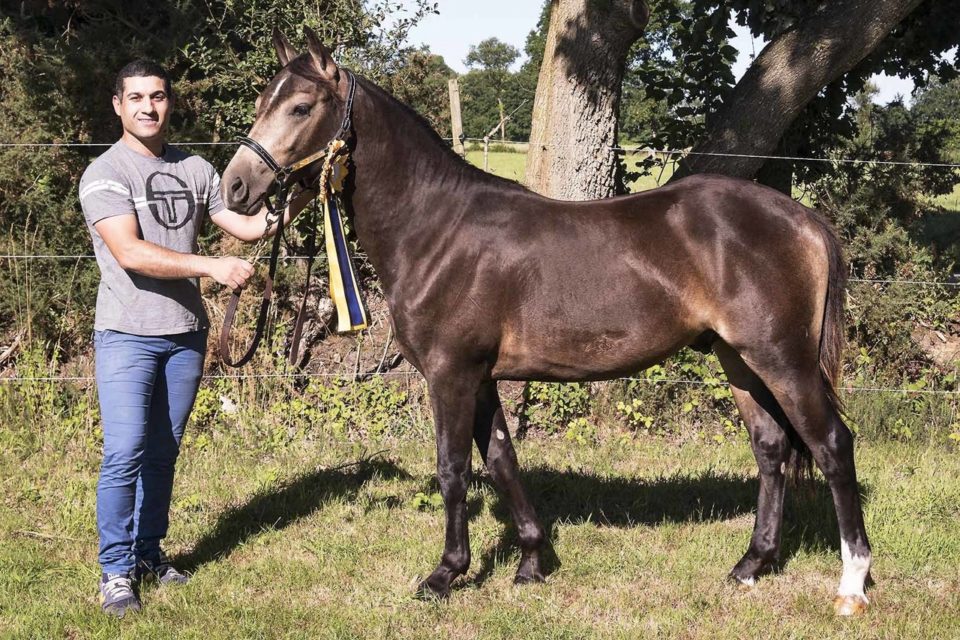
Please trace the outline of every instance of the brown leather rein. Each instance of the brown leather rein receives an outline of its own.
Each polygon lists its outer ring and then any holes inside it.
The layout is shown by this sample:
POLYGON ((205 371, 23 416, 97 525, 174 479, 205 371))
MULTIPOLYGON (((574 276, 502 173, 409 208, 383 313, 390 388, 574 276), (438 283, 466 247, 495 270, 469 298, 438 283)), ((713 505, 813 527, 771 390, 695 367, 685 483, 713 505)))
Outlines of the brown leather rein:
MULTIPOLYGON (((268 271, 262 296, 254 335, 248 347, 241 357, 234 360, 231 353, 229 340, 240 299, 242 295, 242 289, 234 290, 227 306, 219 341, 221 360, 230 367, 241 367, 253 357, 265 333, 279 254, 281 238, 284 228, 284 213, 288 204, 289 192, 293 176, 321 161, 327 162, 329 155, 339 153, 334 142, 343 140, 350 133, 353 102, 356 88, 356 80, 352 73, 343 68, 348 78, 349 85, 343 120, 338 131, 325 148, 289 165, 281 166, 264 147, 251 138, 244 136, 238 137, 238 142, 255 153, 274 173, 273 202, 269 193, 264 202, 267 208, 265 236, 275 224, 276 229, 271 248, 268 271)), ((299 351, 306 311, 312 267, 316 252, 316 231, 317 221, 313 218, 307 238, 307 271, 301 303, 294 326, 288 362, 291 366, 295 366, 299 358, 299 351)))

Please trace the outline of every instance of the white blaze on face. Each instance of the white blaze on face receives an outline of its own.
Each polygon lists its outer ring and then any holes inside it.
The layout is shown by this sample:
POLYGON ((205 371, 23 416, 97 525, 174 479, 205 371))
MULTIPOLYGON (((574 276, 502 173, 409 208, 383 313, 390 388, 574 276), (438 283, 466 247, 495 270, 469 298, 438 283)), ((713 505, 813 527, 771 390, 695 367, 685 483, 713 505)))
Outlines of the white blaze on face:
POLYGON ((280 93, 285 83, 289 80, 290 76, 291 75, 287 74, 279 81, 272 95, 267 104, 270 105, 274 102, 280 93))
POLYGON ((857 556, 852 553, 847 542, 841 539, 841 551, 843 563, 843 572, 837 594, 841 596, 860 596, 867 601, 864 591, 864 583, 871 567, 871 555, 857 556))

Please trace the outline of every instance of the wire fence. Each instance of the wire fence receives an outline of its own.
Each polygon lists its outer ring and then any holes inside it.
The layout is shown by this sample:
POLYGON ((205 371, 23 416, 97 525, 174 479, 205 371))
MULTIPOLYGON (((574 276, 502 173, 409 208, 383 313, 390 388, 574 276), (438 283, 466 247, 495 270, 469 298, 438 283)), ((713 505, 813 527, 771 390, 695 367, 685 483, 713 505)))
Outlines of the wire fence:
MULTIPOLYGON (((395 371, 390 372, 364 373, 360 374, 348 373, 290 372, 235 374, 215 374, 202 376, 204 380, 287 379, 331 379, 356 380, 374 377, 408 377, 423 378, 418 371, 395 371)), ((889 393, 956 396, 960 394, 960 390, 922 389, 911 389, 895 387, 874 387, 840 386, 839 390, 850 393, 889 393)), ((639 382, 657 385, 686 385, 690 386, 731 387, 729 382, 709 382, 702 380, 629 377, 619 377, 608 380, 592 382, 594 383, 627 382, 639 382)), ((0 384, 50 382, 95 382, 95 376, 0 376, 0 384)))
MULTIPOLYGON (((612 152, 633 153, 668 156, 704 156, 746 158, 800 162, 818 162, 861 165, 868 164, 921 167, 960 168, 960 163, 950 163, 817 157, 701 152, 691 150, 661 149, 646 147, 624 147, 612 145, 607 148, 612 152)), ((414 371, 368 373, 366 374, 290 372, 205 375, 204 380, 281 379, 304 379, 378 377, 419 377, 419 373, 414 371)), ((888 387, 870 387, 840 386, 839 390, 850 393, 886 393, 943 395, 952 396, 960 395, 960 390, 912 389, 888 387)), ((114 143, 49 142, 39 143, 22 143, 0 142, 0 149, 10 148, 110 148, 114 143)), ((47 382, 91 382, 96 379, 92 376, 25 376, 0 376, 0 384, 47 382)), ((950 287, 960 287, 960 282, 887 279, 851 278, 847 282, 869 284, 950 287)), ((84 254, 72 255, 40 254, 0 254, 0 260, 93 260, 97 256, 84 254)), ((620 377, 610 381, 631 381, 654 384, 675 384, 705 386, 718 386, 701 380, 677 379, 656 379, 632 377, 620 377)), ((173 144, 185 147, 222 146, 239 146, 235 141, 184 141, 173 144)), ((503 144, 548 147, 531 141, 489 140, 494 144, 503 144)), ((283 257, 288 260, 308 260, 308 256, 293 255, 283 257)), ((463 138, 464 142, 486 142, 481 138, 463 138)), ((450 143, 452 138, 443 138, 450 143)), ((729 386, 728 382, 719 385, 729 386)))
MULTIPOLYGON (((960 163, 929 162, 898 160, 863 159, 828 157, 791 156, 760 154, 747 154, 724 152, 703 152, 690 149, 666 149, 650 147, 625 147, 617 145, 610 145, 605 148, 615 152, 630 154, 643 154, 684 157, 691 156, 744 158, 798 162, 812 162, 846 164, 863 165, 879 165, 946 168, 960 169, 960 163)), ((527 147, 534 146, 543 149, 549 149, 553 146, 532 141, 500 140, 491 139, 489 144, 510 145, 527 147)), ((464 142, 484 142, 482 138, 465 138, 464 142)), ((448 138, 444 140, 453 140, 448 138)))
MULTIPOLYGON (((873 284, 894 285, 936 286, 945 287, 960 287, 960 282, 946 281, 933 281, 898 279, 873 279, 849 278, 848 282, 873 284)), ((71 260, 96 260, 96 255, 69 255, 47 254, 0 254, 0 260, 50 260, 54 261, 71 260)), ((310 256, 296 255, 280 256, 284 260, 308 260, 310 256)), ((268 261, 270 256, 259 256, 254 259, 261 261, 268 261)))
MULTIPOLYGON (((665 149, 649 147, 625 147, 617 145, 609 145, 605 148, 612 152, 632 154, 641 153, 686 157, 692 156, 743 158, 800 162, 812 162, 863 165, 878 165, 947 168, 960 169, 960 163, 929 162, 917 161, 798 156, 790 156, 759 154, 747 154, 724 152, 707 152, 688 149, 665 149)), ((29 143, 1 142, 0 148, 105 148, 111 146, 115 143, 47 142, 29 143)), ((221 146, 239 146, 237 141, 170 141, 177 146, 188 147, 221 146)), ((542 149, 550 149, 554 146, 532 141, 502 140, 490 139, 488 143, 524 146, 535 146, 542 149)), ((484 138, 463 138, 464 142, 484 143, 484 138)), ((441 138, 447 142, 452 142, 453 138, 441 138)))

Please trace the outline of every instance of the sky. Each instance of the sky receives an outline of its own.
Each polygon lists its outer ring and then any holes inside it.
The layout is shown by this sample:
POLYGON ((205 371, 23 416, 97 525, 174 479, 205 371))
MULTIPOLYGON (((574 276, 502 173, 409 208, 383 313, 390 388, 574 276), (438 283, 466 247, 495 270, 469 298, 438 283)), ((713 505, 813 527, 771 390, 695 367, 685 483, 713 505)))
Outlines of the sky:
MULTIPOLYGON (((520 66, 525 58, 523 51, 527 35, 535 28, 543 0, 485 0, 481 2, 474 0, 433 0, 438 4, 439 15, 428 15, 410 34, 410 42, 415 45, 424 44, 429 46, 431 51, 442 56, 448 66, 460 73, 467 71, 463 61, 471 46, 491 37, 495 37, 516 47, 521 53, 521 58, 514 66, 514 71, 520 66)), ((902 94, 908 103, 913 84, 910 80, 878 75, 873 80, 880 90, 874 101, 884 105, 902 94)), ((730 43, 741 52, 734 70, 738 79, 749 65, 751 52, 759 53, 764 43, 760 40, 752 42, 748 29, 736 26, 737 37, 730 43)), ((402 0, 402 5, 411 6, 410 0, 402 0)))

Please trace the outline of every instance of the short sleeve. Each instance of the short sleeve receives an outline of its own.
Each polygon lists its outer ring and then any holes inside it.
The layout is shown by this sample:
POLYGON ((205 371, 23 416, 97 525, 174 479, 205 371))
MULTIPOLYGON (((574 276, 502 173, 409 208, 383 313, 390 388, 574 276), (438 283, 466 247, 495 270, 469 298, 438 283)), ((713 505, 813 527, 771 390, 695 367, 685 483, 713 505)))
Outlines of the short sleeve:
POLYGON ((94 161, 84 173, 81 179, 79 189, 79 197, 85 218, 91 226, 103 219, 120 215, 137 214, 130 189, 121 175, 107 163, 94 161))
POLYGON ((208 181, 207 207, 208 215, 213 215, 218 213, 226 208, 221 197, 221 183, 219 173, 210 165, 210 177, 208 181))

